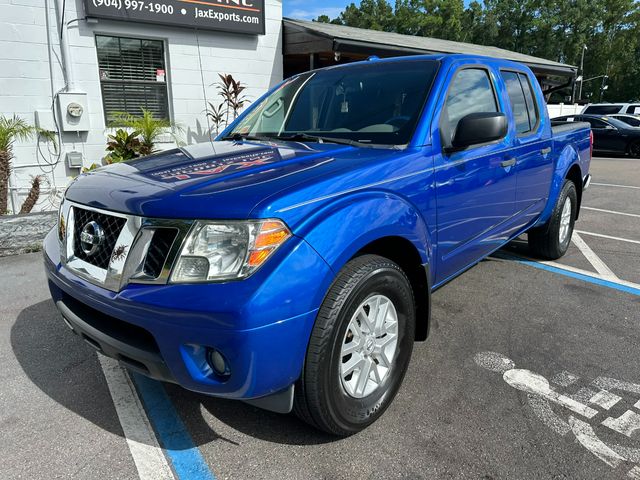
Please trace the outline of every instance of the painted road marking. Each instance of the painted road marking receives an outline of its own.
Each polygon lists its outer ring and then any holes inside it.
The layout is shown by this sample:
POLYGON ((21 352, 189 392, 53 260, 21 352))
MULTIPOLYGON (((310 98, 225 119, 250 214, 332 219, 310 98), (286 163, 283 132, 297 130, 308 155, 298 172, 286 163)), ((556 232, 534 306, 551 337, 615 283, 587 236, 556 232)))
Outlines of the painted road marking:
POLYGON ((150 423, 129 376, 116 360, 97 354, 120 422, 138 473, 141 480, 171 480, 175 478, 169 465, 159 445, 150 423))
POLYGON ((620 397, 605 390, 601 390, 596 393, 590 398, 589 402, 598 406, 606 410, 609 410, 621 400, 621 397, 620 397))
POLYGON ((179 480, 215 480, 215 476, 210 470, 199 449, 194 443, 185 426, 160 382, 156 381, 137 373, 131 373, 137 387, 149 417, 158 435, 165 452, 170 459, 179 480))
POLYGON ((599 183, 595 183, 593 182, 589 185, 604 186, 608 187, 625 188, 636 189, 640 189, 640 187, 636 186, 622 185, 617 184, 599 183))
POLYGON ((603 442, 595 433, 591 425, 572 416, 569 416, 569 424, 573 433, 580 444, 612 468, 616 468, 621 462, 625 461, 625 458, 618 454, 603 442))
MULTIPOLYGON (((618 403, 622 398, 605 389, 618 390, 636 395, 640 394, 640 385, 605 377, 598 377, 587 387, 582 387, 576 395, 565 395, 551 387, 549 381, 543 376, 528 370, 516 368, 516 364, 510 359, 496 352, 480 352, 474 356, 475 363, 484 369, 501 374, 506 383, 516 389, 526 393, 529 404, 532 410, 542 423, 561 436, 572 432, 579 444, 592 454, 612 468, 616 468, 624 462, 632 463, 624 468, 630 468, 627 472, 627 477, 640 479, 640 449, 626 445, 609 445, 599 438, 593 426, 605 427, 628 438, 638 438, 637 434, 640 430, 640 414, 632 410, 627 410, 617 418, 608 417, 601 422, 598 418, 599 411, 590 408, 575 398, 590 398, 591 402, 607 411, 618 403), (552 408, 552 404, 570 411, 566 422, 552 408), (573 415, 574 412, 586 418, 583 420, 573 415)), ((567 374, 578 380, 578 376, 565 371, 553 377, 567 378, 567 374)), ((640 404, 639 400, 634 407, 640 404)))
POLYGON ((576 232, 582 234, 587 235, 604 238, 620 241, 636 244, 640 244, 640 241, 618 237, 601 234, 597 233, 578 230, 574 230, 574 234, 576 232))
POLYGON ((631 438, 635 432, 640 431, 640 414, 630 410, 626 410, 622 415, 617 418, 608 417, 601 423, 604 425, 619 433, 631 438))
POLYGON ((544 377, 528 370, 520 369, 512 369, 507 371, 503 374, 503 378, 507 384, 518 390, 531 394, 539 396, 545 399, 562 406, 572 411, 588 418, 592 418, 599 412, 569 397, 559 394, 551 388, 548 380, 544 377))
POLYGON ((604 278, 611 280, 618 280, 618 277, 613 272, 596 254, 587 244, 578 233, 574 231, 572 237, 572 241, 598 273, 604 278))
POLYGON ((501 251, 493 254, 494 258, 495 257, 518 262, 528 266, 559 274, 609 288, 640 296, 640 284, 637 284, 623 280, 618 280, 614 281, 605 279, 595 273, 554 262, 540 261, 536 261, 523 256, 506 253, 501 251))
POLYGON ((640 218, 640 214, 635 214, 629 213, 610 210, 591 207, 581 206, 581 210, 587 210, 600 212, 619 215, 628 216, 633 217, 640 218))

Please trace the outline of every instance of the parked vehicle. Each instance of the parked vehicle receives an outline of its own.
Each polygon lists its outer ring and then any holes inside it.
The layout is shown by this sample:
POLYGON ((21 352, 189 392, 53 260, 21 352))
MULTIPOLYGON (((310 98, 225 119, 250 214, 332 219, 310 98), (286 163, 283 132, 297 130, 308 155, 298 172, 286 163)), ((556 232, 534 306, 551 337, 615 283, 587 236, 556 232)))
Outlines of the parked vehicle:
POLYGON ((605 115, 618 114, 631 114, 640 115, 640 102, 635 102, 631 103, 609 103, 589 104, 582 110, 581 114, 605 115))
POLYGON ((571 122, 588 122, 591 126, 593 137, 593 148, 596 153, 607 154, 625 154, 633 157, 640 158, 640 129, 611 116, 585 115, 562 116, 552 120, 554 124, 556 121, 571 122))
POLYGON ((584 189, 589 185, 590 143, 589 124, 563 123, 552 128, 535 75, 522 64, 476 56, 439 55, 365 61, 303 73, 284 81, 244 112, 217 140, 105 167, 79 177, 67 189, 57 227, 45 240, 45 264, 52 296, 69 327, 95 348, 137 371, 208 395, 241 400, 278 412, 294 411, 310 424, 339 436, 364 429, 382 415, 400 388, 416 340, 424 340, 429 332, 431 292, 526 231, 533 253, 549 260, 562 256, 568 248, 584 189))
POLYGON ((616 114, 612 115, 609 115, 609 117, 619 120, 623 122, 632 127, 640 127, 640 116, 635 115, 621 114, 616 114))

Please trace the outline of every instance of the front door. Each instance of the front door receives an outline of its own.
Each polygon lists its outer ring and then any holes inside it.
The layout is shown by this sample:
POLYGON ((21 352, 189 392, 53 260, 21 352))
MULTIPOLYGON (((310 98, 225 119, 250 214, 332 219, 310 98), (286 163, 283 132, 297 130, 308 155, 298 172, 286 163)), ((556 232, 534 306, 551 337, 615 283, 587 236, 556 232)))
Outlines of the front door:
MULTIPOLYGON (((512 134, 498 141, 470 147, 462 151, 447 153, 445 148, 435 155, 435 166, 437 209, 436 285, 443 282, 489 253, 504 242, 504 228, 513 215, 516 189, 515 164, 512 148, 512 134)), ((450 87, 445 97, 439 120, 440 141, 444 146, 452 137, 459 120, 470 113, 504 111, 495 92, 493 73, 479 66, 465 66, 451 73, 448 80, 450 87)))

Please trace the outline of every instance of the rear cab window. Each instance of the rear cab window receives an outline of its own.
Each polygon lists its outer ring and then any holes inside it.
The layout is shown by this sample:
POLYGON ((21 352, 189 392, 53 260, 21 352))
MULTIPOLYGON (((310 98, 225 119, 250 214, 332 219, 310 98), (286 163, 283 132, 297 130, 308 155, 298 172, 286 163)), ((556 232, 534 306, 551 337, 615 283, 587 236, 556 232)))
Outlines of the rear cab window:
POLYGON ((514 118, 516 128, 516 132, 520 135, 528 134, 534 132, 538 125, 539 116, 532 89, 527 76, 523 73, 514 71, 500 71, 506 86, 514 118))

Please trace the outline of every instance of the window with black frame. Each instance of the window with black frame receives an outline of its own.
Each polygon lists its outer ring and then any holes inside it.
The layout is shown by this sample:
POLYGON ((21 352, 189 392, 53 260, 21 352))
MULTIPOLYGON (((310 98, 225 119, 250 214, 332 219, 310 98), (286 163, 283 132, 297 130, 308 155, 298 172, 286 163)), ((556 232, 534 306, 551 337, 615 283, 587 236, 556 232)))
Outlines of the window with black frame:
POLYGON ((156 118, 169 120, 168 101, 168 92, 166 76, 164 49, 164 42, 160 40, 155 40, 97 35, 96 42, 101 88, 106 125, 114 125, 119 113, 126 113, 138 116, 142 114, 142 109, 152 112, 156 118))

